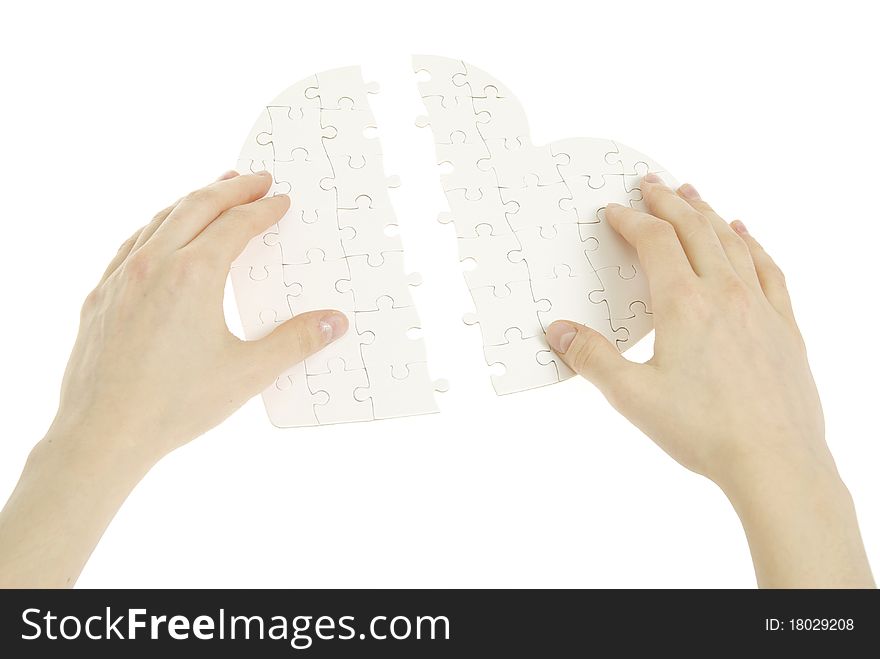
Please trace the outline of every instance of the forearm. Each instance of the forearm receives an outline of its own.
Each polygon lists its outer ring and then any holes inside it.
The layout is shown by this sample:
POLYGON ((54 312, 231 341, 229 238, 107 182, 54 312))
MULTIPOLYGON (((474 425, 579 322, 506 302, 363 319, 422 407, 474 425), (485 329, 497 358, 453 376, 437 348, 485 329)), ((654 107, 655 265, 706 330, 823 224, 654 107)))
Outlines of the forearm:
POLYGON ((123 451, 109 451, 94 444, 91 437, 81 442, 79 437, 64 436, 51 432, 33 449, 18 484, 0 515, 0 587, 72 587, 104 531, 125 499, 149 468, 141 460, 127 457, 123 451))
POLYGON ((746 476, 724 487, 742 522, 747 536, 759 586, 765 588, 873 588, 874 582, 861 537, 851 496, 833 467, 787 463, 783 465, 759 465, 746 476))

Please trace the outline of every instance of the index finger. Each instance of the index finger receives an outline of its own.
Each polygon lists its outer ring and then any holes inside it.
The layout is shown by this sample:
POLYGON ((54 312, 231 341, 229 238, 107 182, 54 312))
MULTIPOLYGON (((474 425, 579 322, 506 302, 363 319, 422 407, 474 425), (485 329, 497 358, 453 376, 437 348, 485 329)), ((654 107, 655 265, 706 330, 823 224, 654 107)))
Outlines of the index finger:
POLYGON ((228 209, 255 201, 265 196, 272 183, 272 176, 267 172, 258 174, 237 176, 233 178, 217 181, 208 186, 192 192, 183 198, 163 221, 150 239, 151 243, 163 243, 172 250, 181 248, 188 244, 219 216, 228 209))
POLYGON ((631 245, 635 248, 648 280, 652 296, 656 299, 662 296, 661 291, 670 284, 696 277, 674 228, 668 223, 647 213, 616 204, 609 204, 605 211, 605 216, 611 226, 631 245))
POLYGON ((290 197, 285 194, 265 198, 243 205, 232 208, 224 212, 193 241, 186 249, 196 248, 203 249, 216 256, 225 269, 241 253, 252 238, 266 231, 286 214, 290 206, 290 197))

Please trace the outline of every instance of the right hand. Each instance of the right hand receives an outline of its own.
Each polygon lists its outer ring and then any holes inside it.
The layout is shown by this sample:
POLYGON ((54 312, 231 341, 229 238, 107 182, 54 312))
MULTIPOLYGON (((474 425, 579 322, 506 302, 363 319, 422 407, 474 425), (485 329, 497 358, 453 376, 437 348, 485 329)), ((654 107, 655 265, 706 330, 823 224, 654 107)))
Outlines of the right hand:
POLYGON ((825 442, 822 409, 781 270, 740 222, 727 223, 687 184, 675 192, 650 174, 641 188, 651 214, 612 204, 605 210, 608 223, 636 248, 649 283, 656 331, 655 354, 645 365, 628 361, 600 334, 575 322, 557 321, 548 328, 547 340, 569 366, 595 384, 613 406, 681 464, 727 488, 746 474, 775 465, 798 465, 836 477, 836 469, 825 442))

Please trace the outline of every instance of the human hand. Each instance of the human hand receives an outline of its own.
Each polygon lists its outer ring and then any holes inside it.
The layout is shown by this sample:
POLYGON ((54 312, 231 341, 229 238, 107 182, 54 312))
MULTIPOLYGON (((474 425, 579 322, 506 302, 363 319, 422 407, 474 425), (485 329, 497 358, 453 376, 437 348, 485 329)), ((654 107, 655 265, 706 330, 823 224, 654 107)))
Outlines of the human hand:
POLYGON ((224 287, 230 265, 249 240, 279 220, 291 204, 287 195, 265 197, 272 180, 268 173, 240 176, 232 171, 210 185, 192 193, 161 212, 123 244, 83 306, 79 333, 64 376, 58 413, 45 438, 33 448, 21 478, 0 515, 0 587, 53 587, 73 585, 103 531, 134 486, 160 457, 216 425, 287 369, 342 335, 349 328, 347 318, 338 311, 313 311, 296 316, 259 341, 243 342, 229 332, 223 314, 224 287))
MULTIPOLYGON (((570 321, 555 321, 547 330, 549 344, 571 368, 593 382, 618 410, 682 465, 715 481, 725 491, 740 514, 755 551, 759 536, 768 534, 779 520, 769 520, 763 508, 775 506, 781 511, 789 497, 822 512, 821 520, 805 520, 791 541, 796 544, 815 531, 828 530, 850 503, 825 441, 823 412, 781 270, 740 222, 726 223, 688 184, 673 192, 655 175, 646 176, 641 189, 650 214, 614 204, 606 208, 607 222, 636 248, 650 286, 656 336, 653 356, 645 365, 628 361, 599 333, 570 321)), ((783 574, 776 554, 763 562, 756 558, 759 582, 768 585, 824 584, 821 564, 783 574)), ((856 524, 850 558, 860 556, 865 568, 856 574, 841 575, 837 583, 870 583, 870 575, 856 524)), ((853 528, 842 531, 852 539, 853 528)))
POLYGON ((828 470, 834 467, 825 443, 822 409, 781 271, 740 222, 728 225, 703 200, 687 194, 694 188, 685 185, 678 194, 649 174, 641 188, 651 214, 613 204, 606 208, 606 219, 637 251, 649 282, 656 333, 654 357, 644 365, 628 361, 599 333, 571 323, 556 322, 548 329, 548 340, 564 361, 599 387, 610 403, 681 464, 722 484, 757 460, 809 461, 828 470))
POLYGON ((225 325, 222 306, 224 287, 230 264, 250 239, 281 219, 291 203, 286 195, 264 197, 272 183, 269 173, 239 176, 231 171, 212 184, 190 194, 160 213, 124 243, 82 308, 80 331, 63 379, 60 406, 49 435, 62 441, 101 442, 94 450, 121 450, 149 464, 217 424, 269 384, 283 371, 342 335, 349 325, 345 315, 335 311, 312 311, 293 318, 260 341, 244 342, 235 337, 225 325))

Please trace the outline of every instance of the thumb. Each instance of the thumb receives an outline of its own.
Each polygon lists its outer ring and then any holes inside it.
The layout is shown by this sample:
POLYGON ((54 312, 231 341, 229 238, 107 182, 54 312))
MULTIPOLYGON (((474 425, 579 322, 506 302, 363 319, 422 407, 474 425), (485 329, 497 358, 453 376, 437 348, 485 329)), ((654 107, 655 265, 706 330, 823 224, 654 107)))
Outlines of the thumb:
POLYGON ((613 394, 637 366, 623 357, 612 343, 600 333, 583 325, 569 321, 554 321, 547 330, 546 337, 551 347, 570 368, 594 384, 608 399, 617 398, 613 394))
POLYGON ((318 310, 300 314, 283 323, 268 335, 261 339, 245 343, 248 368, 258 381, 258 388, 262 389, 273 381, 284 371, 325 347, 345 334, 349 327, 349 320, 342 312, 333 310, 318 310))

